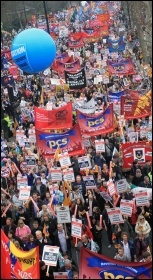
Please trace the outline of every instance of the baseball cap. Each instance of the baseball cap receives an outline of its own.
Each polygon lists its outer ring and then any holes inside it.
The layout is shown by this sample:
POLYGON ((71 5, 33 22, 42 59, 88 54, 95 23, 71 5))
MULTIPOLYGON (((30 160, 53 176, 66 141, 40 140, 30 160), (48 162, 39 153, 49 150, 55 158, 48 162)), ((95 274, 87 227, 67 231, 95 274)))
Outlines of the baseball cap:
POLYGON ((18 209, 19 210, 23 210, 25 208, 23 206, 19 206, 18 209))

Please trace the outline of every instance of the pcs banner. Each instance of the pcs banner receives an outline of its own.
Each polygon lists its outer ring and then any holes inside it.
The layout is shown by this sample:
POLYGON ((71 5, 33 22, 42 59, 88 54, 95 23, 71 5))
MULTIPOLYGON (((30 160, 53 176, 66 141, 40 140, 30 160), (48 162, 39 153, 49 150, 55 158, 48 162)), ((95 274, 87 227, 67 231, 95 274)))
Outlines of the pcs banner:
POLYGON ((87 249, 82 247, 81 250, 80 254, 79 275, 79 279, 152 279, 152 262, 146 262, 148 263, 141 262, 135 263, 131 262, 119 261, 93 252, 87 249))
POLYGON ((77 117, 81 132, 84 135, 90 136, 94 136, 104 134, 110 132, 114 130, 114 117, 113 108, 113 104, 111 104, 105 111, 104 113, 101 113, 97 115, 90 115, 84 114, 78 111, 77 112, 77 117))
POLYGON ((112 53, 110 52, 115 52, 124 51, 125 49, 125 45, 123 37, 121 36, 118 40, 114 40, 108 39, 108 44, 109 52, 112 53))
POLYGON ((73 155, 77 155, 84 154, 85 152, 82 142, 82 139, 80 131, 79 126, 77 123, 72 129, 62 134, 55 134, 47 133, 37 130, 36 131, 37 147, 39 151, 40 149, 43 155, 43 156, 52 158, 54 155, 57 148, 60 147, 61 150, 64 154, 64 152, 68 152, 70 156, 73 155))
POLYGON ((152 161, 152 142, 146 143, 148 142, 139 142, 131 143, 132 142, 123 144, 121 144, 121 149, 123 157, 123 168, 131 168, 132 164, 135 159, 137 159, 140 165, 144 165, 147 159, 148 160, 152 161))
POLYGON ((3 255, 1 259, 1 279, 40 279, 39 272, 39 251, 38 247, 26 252, 19 249, 12 243, 4 233, 2 229, 1 230, 1 251, 3 255))
POLYGON ((114 75, 131 75, 135 74, 134 67, 131 59, 130 58, 128 59, 122 60, 121 62, 117 62, 107 61, 107 65, 109 74, 114 75))
POLYGON ((52 110, 47 110, 40 108, 36 107, 34 108, 35 114, 35 125, 36 129, 60 129, 71 128, 72 126, 72 104, 70 101, 68 104, 56 109, 52 110))

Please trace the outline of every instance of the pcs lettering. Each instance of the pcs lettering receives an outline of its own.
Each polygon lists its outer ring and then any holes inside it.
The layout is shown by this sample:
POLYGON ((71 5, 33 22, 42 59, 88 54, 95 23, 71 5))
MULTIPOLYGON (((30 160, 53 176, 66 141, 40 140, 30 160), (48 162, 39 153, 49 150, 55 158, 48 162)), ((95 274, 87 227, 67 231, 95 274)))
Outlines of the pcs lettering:
POLYGON ((64 139, 60 139, 55 141, 56 140, 48 141, 47 142, 47 146, 54 149, 57 149, 57 147, 61 147, 61 148, 67 145, 68 145, 69 141, 69 139, 67 138, 62 138, 64 139))
POLYGON ((104 123, 105 120, 104 117, 101 118, 94 121, 87 121, 87 125, 90 127, 92 127, 99 126, 99 125, 104 123))

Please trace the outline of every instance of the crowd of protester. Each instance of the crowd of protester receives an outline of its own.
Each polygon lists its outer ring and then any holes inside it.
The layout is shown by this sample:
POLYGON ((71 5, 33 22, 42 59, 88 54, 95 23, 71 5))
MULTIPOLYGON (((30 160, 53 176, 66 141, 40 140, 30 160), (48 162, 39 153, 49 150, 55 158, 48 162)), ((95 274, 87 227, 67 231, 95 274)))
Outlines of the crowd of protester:
MULTIPOLYGON (((103 255, 103 231, 107 233, 109 250, 116 248, 114 259, 132 262, 146 262, 152 259, 151 251, 152 223, 152 198, 148 205, 136 208, 131 217, 123 216, 124 223, 112 226, 107 212, 107 208, 112 208, 112 204, 104 200, 99 192, 108 192, 108 181, 113 178, 114 182, 123 178, 127 178, 128 190, 120 196, 117 206, 120 206, 120 199, 132 200, 135 196, 131 190, 131 184, 143 188, 152 188, 152 171, 151 162, 147 160, 143 169, 136 159, 129 170, 123 170, 122 165, 122 156, 120 152, 120 144, 123 140, 118 127, 113 132, 98 136, 94 139, 104 138, 105 142, 105 153, 96 152, 94 140, 91 142, 91 146, 87 148, 85 153, 89 155, 92 167, 89 172, 95 176, 96 188, 92 190, 86 190, 82 177, 85 173, 79 169, 78 156, 71 156, 71 162, 75 177, 71 190, 64 191, 63 180, 59 184, 59 189, 56 193, 56 204, 61 205, 68 196, 71 218, 74 214, 76 204, 77 208, 76 218, 82 220, 82 237, 77 243, 71 235, 71 224, 59 224, 48 208, 52 195, 50 188, 52 181, 46 160, 38 152, 37 143, 30 143, 30 150, 20 146, 18 140, 11 140, 17 131, 23 131, 27 138, 35 126, 34 113, 34 106, 45 107, 50 100, 50 96, 44 90, 43 101, 40 94, 46 78, 42 72, 35 76, 22 73, 13 86, 14 101, 9 100, 8 87, 1 87, 1 167, 7 166, 10 170, 10 175, 6 177, 1 177, 1 185, 5 192, 1 191, 1 216, 10 202, 11 206, 1 219, 1 226, 8 238, 21 250, 27 251, 38 246, 40 258, 40 279, 53 279, 53 272, 68 272, 69 279, 79 279, 79 273, 78 263, 81 246, 103 255), (47 267, 42 260, 42 256, 44 245, 58 246, 60 250, 57 267, 50 267, 48 272, 47 267), (30 194, 39 209, 39 213, 31 200, 23 201, 19 200, 19 190, 17 186, 17 177, 20 174, 27 177, 28 184, 31 188, 30 194), (25 164, 25 155, 34 155, 36 159, 36 166, 30 169, 25 164), (85 213, 90 210, 89 214, 92 228, 90 228, 85 213), (111 160, 113 164, 113 175, 111 178, 109 170, 111 160), (100 228, 100 214, 103 218, 103 224, 100 228), (73 259, 74 251, 77 257, 73 259), (113 152, 116 147, 116 153, 113 152)), ((147 91, 151 89, 152 83, 151 78, 145 70, 142 52, 136 28, 129 29, 128 18, 122 9, 114 16, 113 23, 110 27, 110 32, 115 34, 116 38, 121 34, 118 30, 123 24, 127 28, 122 32, 126 46, 125 51, 119 53, 118 60, 127 57, 131 57, 137 73, 142 72, 142 78, 135 82, 132 75, 121 77, 111 76, 108 84, 94 84, 94 79, 99 72, 93 74, 89 85, 80 91, 75 90, 68 93, 72 99, 83 97, 87 102, 94 96, 97 112, 104 112, 110 102, 108 91, 119 92, 128 87, 129 89, 147 91)), ((95 64, 94 54, 99 52, 103 56, 102 50, 109 46, 100 38, 97 43, 85 43, 84 47, 80 49, 80 56, 82 60, 82 65, 88 73, 90 67, 95 64), (91 51, 90 57, 86 57, 85 51, 91 51)), ((146 135, 140 136, 140 127, 149 123, 149 117, 140 119, 127 120, 124 125, 124 141, 128 142, 127 128, 132 126, 134 130, 139 132, 139 140, 147 141, 146 135)), ((1 45, 2 50, 9 48, 13 38, 18 33, 13 30, 11 34, 3 31, 3 39, 1 45)), ((69 50, 67 36, 56 40, 57 55, 69 50)), ((64 91, 51 100, 57 108, 62 101, 64 104, 64 91)), ((86 23, 74 23, 70 22, 69 25, 74 33, 86 23)), ((51 68, 50 78, 61 78, 51 68)), ((60 166, 60 162, 55 159, 54 166, 60 166)), ((1 70, 2 76, 7 74, 7 70, 1 70)), ((73 125, 77 121, 74 113, 73 118, 73 125)))

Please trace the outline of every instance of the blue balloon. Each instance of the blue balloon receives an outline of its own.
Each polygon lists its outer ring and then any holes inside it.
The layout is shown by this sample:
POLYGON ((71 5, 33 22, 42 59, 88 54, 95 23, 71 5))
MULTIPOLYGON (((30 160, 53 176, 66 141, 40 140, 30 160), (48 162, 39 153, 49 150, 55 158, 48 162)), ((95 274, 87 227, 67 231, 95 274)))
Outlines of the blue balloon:
POLYGON ((49 67, 50 67, 54 60, 56 55, 56 46, 54 41, 50 35, 45 31, 40 29, 34 28, 30 28, 32 29, 27 29, 18 34, 14 39, 11 46, 11 52, 12 58, 15 64, 22 70, 27 73, 32 74, 40 72, 45 70, 49 67))

